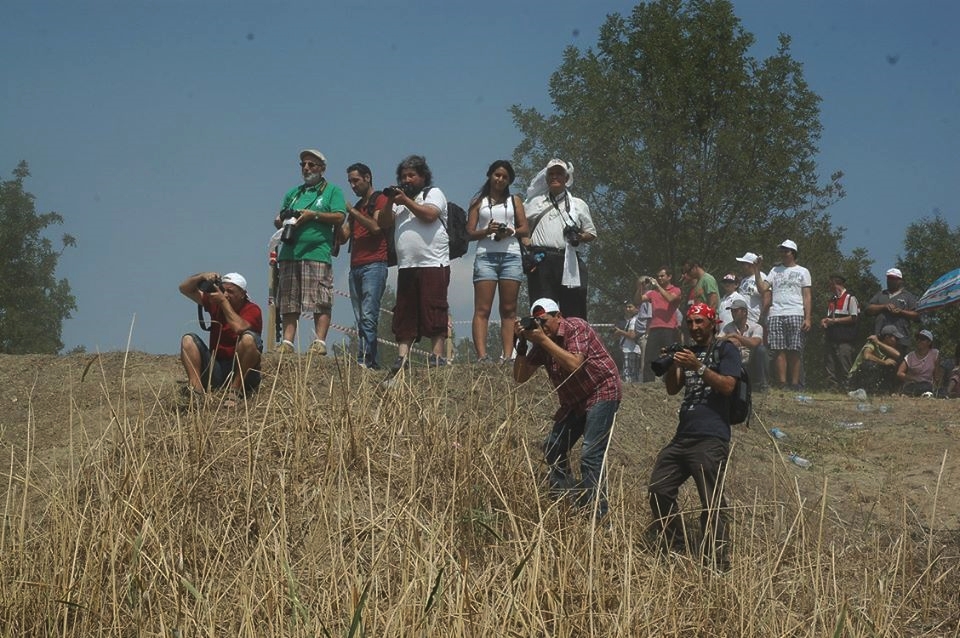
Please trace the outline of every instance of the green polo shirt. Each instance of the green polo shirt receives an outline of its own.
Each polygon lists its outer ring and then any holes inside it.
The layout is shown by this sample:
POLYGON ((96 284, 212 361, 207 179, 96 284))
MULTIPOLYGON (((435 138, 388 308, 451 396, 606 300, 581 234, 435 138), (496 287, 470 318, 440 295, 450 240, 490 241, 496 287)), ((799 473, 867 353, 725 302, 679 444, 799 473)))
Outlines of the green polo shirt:
MULTIPOLYGON (((278 259, 282 261, 312 261, 331 263, 331 250, 333 245, 335 229, 343 222, 342 217, 340 222, 333 224, 312 220, 305 223, 296 231, 294 244, 281 244, 278 259)), ((346 215, 346 205, 342 190, 338 187, 325 181, 318 185, 309 187, 301 185, 288 191, 283 198, 282 209, 308 210, 318 212, 337 212, 346 215)))

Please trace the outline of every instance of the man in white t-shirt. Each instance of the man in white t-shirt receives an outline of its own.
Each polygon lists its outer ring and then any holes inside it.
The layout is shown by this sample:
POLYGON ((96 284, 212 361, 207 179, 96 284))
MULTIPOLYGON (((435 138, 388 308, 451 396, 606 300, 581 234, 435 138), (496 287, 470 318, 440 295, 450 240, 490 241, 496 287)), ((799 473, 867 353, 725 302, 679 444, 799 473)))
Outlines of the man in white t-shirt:
POLYGON ((746 300, 738 291, 738 281, 735 273, 728 273, 720 279, 720 287, 721 297, 717 311, 717 327, 718 333, 722 332, 724 325, 732 321, 732 315, 730 309, 732 302, 739 299, 744 301, 746 306, 746 300))
POLYGON ((768 317, 768 341, 770 350, 774 352, 774 368, 777 382, 794 390, 800 389, 802 353, 806 336, 811 327, 811 292, 812 280, 809 270, 797 264, 798 248, 794 241, 787 239, 779 245, 782 263, 775 265, 768 275, 768 282, 771 286, 771 304, 768 317))
POLYGON ((427 363, 432 366, 447 365, 444 358, 448 321, 448 307, 447 293, 450 277, 449 238, 446 229, 447 201, 441 189, 432 186, 432 174, 423 156, 411 155, 400 162, 396 172, 398 186, 383 189, 382 193, 390 199, 395 221, 395 241, 398 263, 397 293, 392 326, 398 345, 398 358, 390 370, 394 375, 405 365, 412 344, 422 337, 431 339, 431 353, 427 363))
POLYGON ((762 270, 763 257, 752 252, 746 252, 743 256, 736 259, 741 265, 742 278, 739 285, 738 291, 748 303, 748 319, 763 326, 766 322, 765 308, 769 308, 769 300, 770 286, 767 280, 767 276, 762 270))

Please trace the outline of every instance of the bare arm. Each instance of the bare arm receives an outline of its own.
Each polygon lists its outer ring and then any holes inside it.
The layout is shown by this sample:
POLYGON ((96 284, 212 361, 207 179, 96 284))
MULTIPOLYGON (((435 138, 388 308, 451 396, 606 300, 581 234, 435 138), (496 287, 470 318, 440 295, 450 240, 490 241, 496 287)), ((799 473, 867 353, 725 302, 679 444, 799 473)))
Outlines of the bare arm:
POLYGON ((812 302, 811 287, 807 286, 807 287, 802 288, 803 307, 804 317, 801 329, 805 332, 809 331, 811 327, 811 316, 812 302))
POLYGON ((219 279, 220 275, 215 272, 207 272, 205 273, 198 273, 191 276, 184 280, 179 286, 179 290, 182 294, 201 306, 203 302, 203 294, 198 288, 203 281, 219 279))
POLYGON ((515 235, 519 237, 525 237, 529 235, 529 226, 526 217, 524 206, 519 196, 513 195, 514 200, 515 218, 515 235))
POLYGON ((493 233, 494 229, 490 226, 482 230, 478 230, 479 216, 479 209, 482 199, 476 199, 471 204, 468 211, 467 232, 472 239, 479 240, 484 238, 493 233))

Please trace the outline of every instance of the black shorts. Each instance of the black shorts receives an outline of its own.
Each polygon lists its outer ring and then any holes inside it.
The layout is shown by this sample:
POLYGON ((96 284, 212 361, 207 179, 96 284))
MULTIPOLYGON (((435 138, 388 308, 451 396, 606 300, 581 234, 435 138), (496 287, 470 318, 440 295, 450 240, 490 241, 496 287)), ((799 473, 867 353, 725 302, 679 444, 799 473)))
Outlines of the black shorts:
MULTIPOLYGON (((211 359, 211 354, 208 345, 195 333, 188 334, 193 340, 199 351, 201 360, 201 369, 200 378, 206 389, 218 389, 227 385, 232 377, 234 363, 234 359, 211 359)), ((247 370, 244 381, 244 388, 249 393, 255 391, 261 383, 261 374, 259 370, 247 370)), ((262 351, 262 341, 260 335, 249 330, 242 334, 249 334, 253 336, 257 344, 258 350, 262 351)))

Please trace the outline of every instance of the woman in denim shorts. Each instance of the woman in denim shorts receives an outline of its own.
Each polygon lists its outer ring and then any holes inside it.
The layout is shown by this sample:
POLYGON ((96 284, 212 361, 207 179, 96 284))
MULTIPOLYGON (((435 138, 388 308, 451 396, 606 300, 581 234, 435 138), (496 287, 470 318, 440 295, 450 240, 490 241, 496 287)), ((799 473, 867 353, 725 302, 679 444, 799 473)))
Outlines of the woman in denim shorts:
POLYGON ((489 317, 495 293, 499 290, 499 309, 501 321, 502 352, 501 361, 511 360, 513 352, 513 330, 520 284, 523 279, 522 262, 518 237, 527 233, 528 229, 522 201, 509 190, 515 178, 514 169, 507 160, 497 160, 489 166, 486 181, 470 205, 467 227, 471 237, 477 241, 473 278, 474 286, 474 313, 472 323, 472 335, 479 363, 493 362, 486 350, 489 317))

